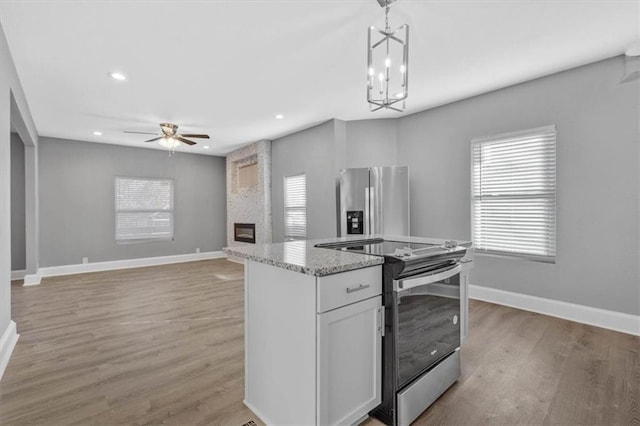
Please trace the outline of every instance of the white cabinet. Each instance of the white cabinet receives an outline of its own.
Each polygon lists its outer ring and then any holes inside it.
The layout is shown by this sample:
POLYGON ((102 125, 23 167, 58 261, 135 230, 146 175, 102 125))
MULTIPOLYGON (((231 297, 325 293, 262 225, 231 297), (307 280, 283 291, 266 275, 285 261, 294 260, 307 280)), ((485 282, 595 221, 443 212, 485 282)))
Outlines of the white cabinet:
POLYGON ((469 301, 469 275, 473 265, 473 258, 474 254, 472 248, 470 248, 462 260, 462 270, 460 276, 460 284, 461 316, 460 320, 461 343, 465 343, 468 333, 468 323, 469 301))
POLYGON ((381 403, 381 346, 382 324, 381 296, 372 298, 318 315, 318 324, 317 337, 318 341, 317 372, 318 396, 317 425, 351 425, 381 403))
POLYGON ((461 342, 465 342, 468 332, 468 311, 469 307, 468 298, 468 288, 469 284, 468 279, 468 270, 463 269, 460 275, 460 302, 461 300, 460 309, 460 334, 461 342))
POLYGON ((380 267, 371 267, 320 277, 317 278, 317 312, 322 313, 343 306, 382 294, 382 280, 381 276, 382 272, 380 267))
POLYGON ((383 314, 381 310, 381 266, 376 266, 323 277, 315 277, 252 261, 247 261, 245 272, 245 404, 267 425, 348 425, 356 423, 381 402, 381 341, 383 314))

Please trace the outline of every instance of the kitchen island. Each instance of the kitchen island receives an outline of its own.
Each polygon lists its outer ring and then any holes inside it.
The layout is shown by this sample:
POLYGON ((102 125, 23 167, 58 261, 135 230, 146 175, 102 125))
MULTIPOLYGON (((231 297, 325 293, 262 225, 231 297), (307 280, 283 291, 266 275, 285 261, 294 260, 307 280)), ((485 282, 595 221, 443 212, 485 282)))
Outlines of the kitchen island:
MULTIPOLYGON (((316 247, 320 244, 362 240, 363 235, 330 239, 232 247, 223 249, 228 255, 245 259, 245 404, 267 424, 292 424, 309 425, 358 424, 381 402, 382 340, 384 325, 382 270, 384 257, 316 247)), ((365 237, 414 243, 443 244, 445 240, 374 235, 365 237)), ((461 286, 461 299, 466 302, 466 277, 461 286)), ((461 324, 466 324, 466 315, 462 314, 461 324)))

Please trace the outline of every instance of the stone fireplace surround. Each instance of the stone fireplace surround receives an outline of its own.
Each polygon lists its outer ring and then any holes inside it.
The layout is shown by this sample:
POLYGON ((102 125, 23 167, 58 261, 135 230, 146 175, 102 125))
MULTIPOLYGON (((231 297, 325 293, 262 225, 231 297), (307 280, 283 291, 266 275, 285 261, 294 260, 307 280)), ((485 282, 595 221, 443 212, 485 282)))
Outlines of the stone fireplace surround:
POLYGON ((271 142, 264 140, 241 148, 228 154, 226 159, 227 177, 227 246, 234 246, 252 243, 235 241, 234 224, 238 223, 245 224, 255 224, 255 244, 272 243, 271 192, 271 142))

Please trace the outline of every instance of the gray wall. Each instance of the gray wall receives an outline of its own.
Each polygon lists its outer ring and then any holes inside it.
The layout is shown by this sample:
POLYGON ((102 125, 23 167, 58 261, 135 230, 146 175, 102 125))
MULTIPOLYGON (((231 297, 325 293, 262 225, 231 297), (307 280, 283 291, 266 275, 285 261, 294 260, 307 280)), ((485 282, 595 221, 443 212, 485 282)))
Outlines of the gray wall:
POLYGON ((331 120, 317 126, 272 141, 272 202, 273 242, 281 242, 284 238, 284 210, 283 185, 284 177, 306 172, 308 201, 307 208, 307 237, 311 239, 336 235, 336 166, 335 121, 331 120))
POLYGON ((308 238, 321 238, 337 236, 337 194, 336 190, 338 171, 343 168, 376 166, 397 164, 397 120, 392 119, 374 120, 345 121, 334 119, 314 127, 272 141, 272 200, 273 238, 275 242, 284 241, 284 222, 283 178, 287 176, 305 172, 307 176, 308 203, 307 210, 308 238))
POLYGON ((477 256, 471 279, 472 284, 632 314, 640 314, 639 231, 639 142, 640 90, 638 81, 620 84, 624 68, 624 58, 617 57, 401 118, 398 129, 398 160, 411 168, 411 200, 412 234, 470 239, 470 142, 473 138, 553 124, 557 124, 557 263, 549 264, 484 256, 477 256))
MULTIPOLYGON (((11 163, 10 154, 10 137, 12 121, 18 123, 18 132, 25 143, 30 143, 33 150, 37 146, 38 138, 36 130, 9 48, 2 26, 0 24, 0 337, 6 332, 11 323, 11 287, 10 283, 11 267, 11 199, 10 176, 11 163)), ((0 359, 6 356, 7 347, 0 347, 0 359)))
POLYGON ((350 121, 346 123, 346 167, 351 168, 376 166, 399 165, 397 161, 397 143, 398 119, 378 119, 376 120, 364 120, 350 121))
POLYGON ((470 141, 475 138, 553 124, 557 125, 557 262, 552 264, 478 255, 471 278, 472 284, 636 315, 640 314, 640 81, 618 84, 624 74, 624 58, 620 56, 397 119, 346 121, 334 120, 333 133, 331 122, 275 140, 272 144, 274 169, 273 198, 274 240, 282 241, 282 177, 307 170, 309 185, 308 225, 310 238, 335 235, 335 195, 332 191, 339 168, 397 164, 410 166, 411 177, 411 227, 413 235, 463 239, 471 239, 470 206, 470 141))
POLYGON ((93 262, 192 253, 198 248, 203 252, 220 250, 226 242, 226 193, 225 158, 219 157, 179 153, 169 158, 169 152, 96 143, 46 138, 40 138, 40 227, 41 231, 40 264, 44 266, 79 264, 84 256, 93 262), (126 176, 174 179, 174 218, 174 241, 163 241, 123 244, 115 243, 114 180, 115 176, 126 176))
POLYGON ((26 269, 25 225, 25 146, 17 133, 11 133, 11 271, 20 271, 26 269))

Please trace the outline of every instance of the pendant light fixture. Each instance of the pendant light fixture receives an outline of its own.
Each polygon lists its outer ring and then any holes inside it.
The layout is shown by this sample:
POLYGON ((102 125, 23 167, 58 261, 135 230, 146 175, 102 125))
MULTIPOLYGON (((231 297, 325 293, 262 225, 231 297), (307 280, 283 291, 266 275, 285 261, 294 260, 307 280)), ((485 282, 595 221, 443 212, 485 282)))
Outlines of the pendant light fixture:
POLYGON ((383 31, 371 25, 368 30, 367 75, 367 99, 371 111, 376 111, 384 108, 402 112, 406 106, 405 101, 408 95, 408 59, 409 27, 406 23, 391 32, 389 24, 389 14, 390 4, 396 0, 377 0, 381 7, 385 7, 385 27, 383 31))

